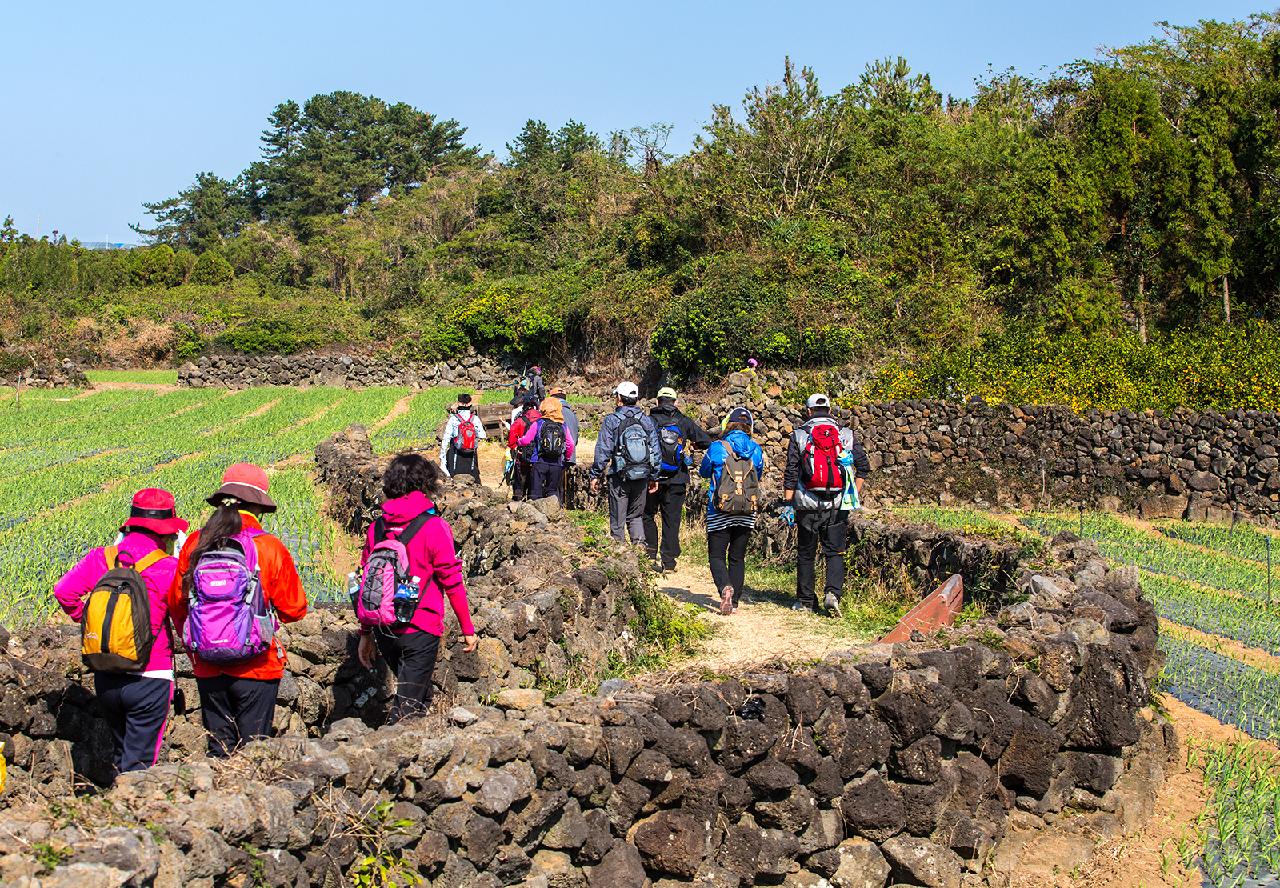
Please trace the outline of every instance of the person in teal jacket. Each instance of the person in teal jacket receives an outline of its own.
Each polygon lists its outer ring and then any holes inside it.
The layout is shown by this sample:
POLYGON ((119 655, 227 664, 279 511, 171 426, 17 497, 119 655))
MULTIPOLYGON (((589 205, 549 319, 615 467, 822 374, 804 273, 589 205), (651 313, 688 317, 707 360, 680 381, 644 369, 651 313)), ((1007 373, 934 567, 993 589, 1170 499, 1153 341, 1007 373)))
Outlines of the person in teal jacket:
POLYGON ((746 550, 756 519, 754 515, 724 515, 716 510, 716 492, 730 448, 739 458, 749 459, 755 468, 757 480, 763 477, 764 459, 762 448, 752 439, 754 420, 749 410, 738 406, 728 415, 721 439, 710 445, 699 467, 699 475, 710 480, 707 503, 706 523, 709 565, 715 585, 721 596, 720 609, 722 614, 728 616, 737 610, 744 590, 746 550))

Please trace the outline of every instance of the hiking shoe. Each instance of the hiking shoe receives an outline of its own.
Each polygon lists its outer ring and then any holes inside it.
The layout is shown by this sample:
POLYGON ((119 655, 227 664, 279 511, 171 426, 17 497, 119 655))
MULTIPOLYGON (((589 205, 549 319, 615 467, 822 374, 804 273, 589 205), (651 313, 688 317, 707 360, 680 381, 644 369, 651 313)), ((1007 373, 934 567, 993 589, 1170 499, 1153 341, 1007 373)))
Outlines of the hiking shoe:
POLYGON ((733 586, 724 586, 721 592, 720 613, 725 616, 731 615, 733 611, 733 586))
POLYGON ((816 613, 816 608, 803 603, 798 602, 793 604, 791 608, 792 611, 803 611, 811 613, 816 613))
POLYGON ((834 593, 826 593, 824 600, 824 606, 827 612, 828 616, 839 619, 842 615, 839 599, 834 593))

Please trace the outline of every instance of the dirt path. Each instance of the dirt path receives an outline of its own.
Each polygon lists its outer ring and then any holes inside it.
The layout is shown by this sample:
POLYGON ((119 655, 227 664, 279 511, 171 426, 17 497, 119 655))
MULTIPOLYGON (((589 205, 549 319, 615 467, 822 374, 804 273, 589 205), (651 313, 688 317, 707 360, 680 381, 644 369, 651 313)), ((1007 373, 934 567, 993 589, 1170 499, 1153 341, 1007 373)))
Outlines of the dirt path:
POLYGON ((415 393, 409 393, 397 401, 385 416, 371 425, 369 429, 370 435, 376 434, 400 417, 405 415, 409 412, 415 393))
POLYGON ((731 674, 753 666, 772 662, 811 663, 836 650, 843 650, 857 645, 860 641, 834 633, 827 618, 790 610, 790 603, 770 600, 750 600, 750 586, 747 600, 733 616, 721 616, 719 612, 720 597, 705 566, 682 562, 677 570, 658 579, 658 588, 670 596, 699 608, 716 633, 706 643, 701 651, 687 661, 677 664, 676 669, 731 674))

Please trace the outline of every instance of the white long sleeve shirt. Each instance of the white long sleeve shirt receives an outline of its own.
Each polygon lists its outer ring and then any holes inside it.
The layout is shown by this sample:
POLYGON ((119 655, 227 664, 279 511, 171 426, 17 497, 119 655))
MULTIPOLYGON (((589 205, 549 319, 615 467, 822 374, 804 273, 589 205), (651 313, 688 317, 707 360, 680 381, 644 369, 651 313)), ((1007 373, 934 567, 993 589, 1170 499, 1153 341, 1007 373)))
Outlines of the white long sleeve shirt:
POLYGON ((458 436, 461 421, 470 418, 474 423, 478 442, 487 439, 483 421, 470 409, 461 409, 454 413, 451 413, 441 438, 439 457, 441 466, 448 472, 447 459, 448 450, 458 436))

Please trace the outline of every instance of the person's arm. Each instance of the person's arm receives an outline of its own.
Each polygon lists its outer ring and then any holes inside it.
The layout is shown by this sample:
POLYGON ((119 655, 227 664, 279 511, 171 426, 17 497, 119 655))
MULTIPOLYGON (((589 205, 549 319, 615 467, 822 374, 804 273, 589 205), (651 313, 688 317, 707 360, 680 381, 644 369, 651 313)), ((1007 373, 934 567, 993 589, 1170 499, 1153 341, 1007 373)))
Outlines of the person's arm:
POLYGON ((188 613, 188 604, 184 586, 184 579, 190 569, 190 554, 194 549, 199 535, 198 531, 188 537, 178 555, 178 564, 168 594, 168 604, 171 620, 176 629, 180 632, 186 621, 188 613))
POLYGON ((476 429, 477 440, 487 440, 487 434, 483 420, 478 415, 476 411, 472 409, 471 414, 472 421, 476 429))
POLYGON ((267 563, 263 572, 267 581, 263 587, 269 602, 274 608, 282 623, 291 623, 302 619, 307 613, 307 600, 291 554, 280 540, 268 534, 264 534, 255 538, 255 543, 262 546, 261 551, 267 563))
POLYGON ((717 469, 723 461, 723 446, 722 442, 713 442, 708 448, 699 466, 698 472, 701 477, 710 479, 714 477, 717 469))
POLYGON ((686 416, 685 421, 686 426, 685 433, 686 438, 698 449, 705 450, 710 446, 712 439, 706 430, 697 422, 686 416))
POLYGON ((565 426, 565 437, 566 441, 565 458, 567 461, 572 462, 574 458, 576 450, 576 442, 566 423, 565 426))
POLYGON ((523 427, 524 423, 522 418, 518 416, 512 420, 508 433, 508 447, 514 450, 518 445, 519 439, 524 431, 523 427))
POLYGON ((534 443, 538 435, 539 425, 538 421, 532 423, 528 423, 527 428, 517 441, 518 446, 527 446, 534 443))
POLYGON ((612 456, 615 445, 614 440, 618 423, 616 413, 607 415, 602 421, 598 439, 590 472, 591 477, 597 479, 603 476, 608 463, 612 456))
POLYGON ((106 571, 106 560, 102 549, 96 548, 87 553, 74 567, 61 577, 54 587, 54 597, 64 612, 73 620, 78 622, 81 618, 85 606, 84 597, 88 595, 106 571))
POLYGON ((757 475, 758 480, 763 480, 764 464, 764 451, 757 443, 753 449, 752 459, 757 475))
POLYGON ((461 634, 470 641, 470 649, 474 648, 475 629, 472 623, 464 580, 462 563, 457 556, 453 533, 449 523, 441 519, 440 532, 427 537, 428 553, 432 566, 434 579, 443 593, 448 598, 451 608, 458 620, 461 634))
POLYGON ((854 485, 857 492, 861 495, 866 478, 871 474, 871 467, 868 455, 856 434, 850 430, 850 440, 848 449, 855 469, 854 485))
POLYGON ((456 415, 450 414, 443 432, 442 431, 439 454, 439 462, 442 468, 444 468, 446 475, 449 474, 447 464, 447 451, 452 441, 456 434, 456 415))
POLYGON ((783 481, 784 493, 784 499, 789 502, 793 499, 794 493, 799 480, 800 460, 800 451, 793 431, 788 441, 788 447, 783 481))

